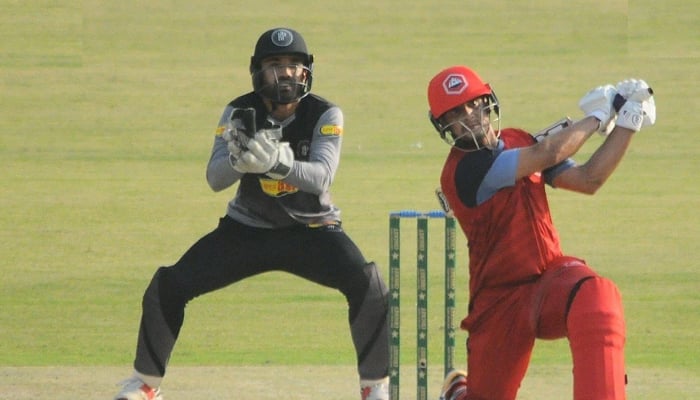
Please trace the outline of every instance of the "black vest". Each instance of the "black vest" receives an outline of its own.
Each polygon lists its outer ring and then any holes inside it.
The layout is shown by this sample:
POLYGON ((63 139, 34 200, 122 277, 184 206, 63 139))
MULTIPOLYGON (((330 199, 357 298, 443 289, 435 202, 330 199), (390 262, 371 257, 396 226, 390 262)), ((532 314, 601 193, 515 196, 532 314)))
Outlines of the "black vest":
MULTIPOLYGON (((292 187, 288 192, 284 192, 287 188, 282 181, 275 184, 283 190, 276 197, 267 191, 263 196, 262 184, 270 185, 272 180, 261 174, 246 174, 240 179, 239 194, 241 205, 245 204, 249 210, 255 210, 259 213, 263 213, 274 220, 290 218, 292 214, 301 215, 305 214, 318 215, 321 222, 331 217, 334 209, 329 192, 318 195, 298 190, 292 187), (258 199, 252 203, 253 199, 258 199)), ((295 161, 308 161, 311 141, 314 135, 314 130, 321 116, 334 105, 326 100, 313 94, 309 94, 301 100, 295 112, 295 119, 287 126, 283 128, 283 135, 281 141, 289 142, 294 152, 295 161)), ((267 119, 267 110, 261 98, 253 91, 230 102, 230 106, 243 108, 252 107, 256 109, 256 126, 258 130, 271 126, 267 119)), ((275 187, 274 181, 271 186, 275 187)))

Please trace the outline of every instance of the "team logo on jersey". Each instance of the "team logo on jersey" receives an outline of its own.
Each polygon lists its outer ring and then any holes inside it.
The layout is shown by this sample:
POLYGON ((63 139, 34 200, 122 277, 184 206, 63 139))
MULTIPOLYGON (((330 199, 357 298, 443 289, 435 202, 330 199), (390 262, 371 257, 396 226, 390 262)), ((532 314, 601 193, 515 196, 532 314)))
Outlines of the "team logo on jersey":
POLYGON ((468 83, 464 75, 460 74, 449 74, 443 82, 443 87, 446 94, 454 95, 458 95, 465 91, 468 87, 468 83))
POLYGON ((277 46, 282 47, 286 47, 292 44, 294 37, 290 31, 286 29, 276 29, 271 35, 271 39, 273 43, 277 46))
POLYGON ((268 178, 259 178, 260 185, 263 192, 268 195, 274 197, 280 197, 289 194, 297 192, 299 189, 282 181, 268 178))
POLYGON ((320 133, 325 136, 342 136, 343 132, 343 130, 342 126, 334 125, 325 125, 320 128, 320 133))
POLYGON ((310 141, 306 140, 301 140, 297 145, 297 147, 295 153, 299 159, 307 159, 310 153, 310 141))

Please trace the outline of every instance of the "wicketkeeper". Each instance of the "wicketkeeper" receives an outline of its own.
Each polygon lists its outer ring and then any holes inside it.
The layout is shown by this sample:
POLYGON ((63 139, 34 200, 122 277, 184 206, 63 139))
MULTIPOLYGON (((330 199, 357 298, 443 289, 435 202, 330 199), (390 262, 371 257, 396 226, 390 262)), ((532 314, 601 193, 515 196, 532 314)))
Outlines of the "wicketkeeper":
MULTIPOLYGON (((250 63, 253 91, 236 98, 226 106, 219 122, 206 172, 207 181, 214 191, 220 191, 238 183, 237 191, 216 228, 198 241, 172 266, 159 268, 145 292, 133 376, 125 381, 117 400, 140 400, 163 399, 159 389, 183 322, 185 305, 194 298, 258 274, 274 270, 286 272, 339 291, 347 301, 350 332, 356 353, 362 400, 388 400, 388 376, 387 289, 375 264, 367 260, 341 227, 340 211, 332 202, 330 188, 339 163, 343 130, 343 114, 339 107, 311 93, 313 60, 301 35, 292 29, 278 28, 263 33, 258 40, 250 63)), ((272 376, 261 378, 261 387, 277 384, 272 376)), ((309 385, 308 398, 315 398, 314 385, 309 385)), ((232 329, 231 340, 235 346, 236 329, 232 329)), ((233 319, 226 326, 235 327, 233 319)), ((230 306, 241 309, 245 304, 230 306)))
POLYGON ((651 88, 643 81, 634 79, 595 88, 585 95, 578 104, 586 117, 568 126, 566 122, 537 136, 516 128, 500 129, 500 104, 492 88, 467 66, 454 66, 441 71, 428 84, 429 117, 442 139, 451 145, 441 176, 441 188, 468 241, 469 253, 469 297, 468 314, 460 326, 470 334, 467 343, 467 371, 454 371, 447 376, 441 395, 442 400, 514 400, 525 375, 536 339, 568 338, 573 362, 574 400, 624 400, 626 379, 624 360, 625 326, 620 293, 614 283, 595 272, 584 260, 563 254, 549 210, 545 185, 587 194, 595 194, 616 168, 636 132, 655 123, 655 106, 651 88), (571 158, 597 130, 607 137, 584 164, 576 164, 571 158))

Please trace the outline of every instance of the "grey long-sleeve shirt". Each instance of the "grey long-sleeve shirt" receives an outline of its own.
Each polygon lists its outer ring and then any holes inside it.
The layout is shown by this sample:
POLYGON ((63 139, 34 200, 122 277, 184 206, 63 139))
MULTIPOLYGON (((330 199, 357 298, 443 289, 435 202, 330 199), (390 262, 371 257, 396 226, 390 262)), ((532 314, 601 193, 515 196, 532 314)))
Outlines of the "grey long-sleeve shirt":
POLYGON ((340 221, 340 210, 333 205, 330 194, 330 188, 340 160, 343 126, 343 115, 340 108, 315 95, 310 95, 302 99, 295 114, 284 121, 276 121, 267 116, 261 100, 252 92, 234 100, 226 106, 220 119, 206 173, 208 183, 214 191, 220 191, 239 183, 234 199, 228 203, 227 216, 247 225, 264 228, 279 228, 299 224, 311 225, 340 221), (242 174, 230 166, 227 144, 220 134, 229 120, 234 107, 255 107, 258 115, 258 126, 262 126, 265 121, 284 127, 281 141, 288 141, 296 156, 288 177, 282 180, 275 180, 259 174, 242 174))

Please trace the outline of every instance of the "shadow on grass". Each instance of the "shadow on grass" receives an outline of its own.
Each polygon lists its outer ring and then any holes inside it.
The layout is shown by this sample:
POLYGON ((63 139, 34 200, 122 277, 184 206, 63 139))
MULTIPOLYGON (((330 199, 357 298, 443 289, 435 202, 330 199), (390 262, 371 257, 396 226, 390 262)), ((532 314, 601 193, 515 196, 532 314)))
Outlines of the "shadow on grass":
MULTIPOLYGON (((186 367, 172 366, 163 385, 164 398, 168 400, 230 399, 245 400, 306 400, 312 398, 319 398, 339 400, 359 400, 359 390, 354 368, 345 366, 316 366, 186 367)), ((130 373, 129 367, 58 367, 0 367, 0 385, 3 391, 3 398, 16 400, 69 399, 111 399, 118 390, 118 383, 130 373)), ((629 398, 639 400, 673 399, 678 400, 700 398, 700 382, 689 374, 682 376, 671 371, 640 369, 633 369, 630 373, 629 398)), ((533 366, 525 380, 518 396, 518 400, 565 399, 571 398, 571 379, 569 366, 533 366)), ((402 369, 401 397, 408 399, 415 398, 415 376, 413 366, 407 366, 402 369)), ((440 367, 430 367, 429 391, 437 399, 441 383, 440 367)))

